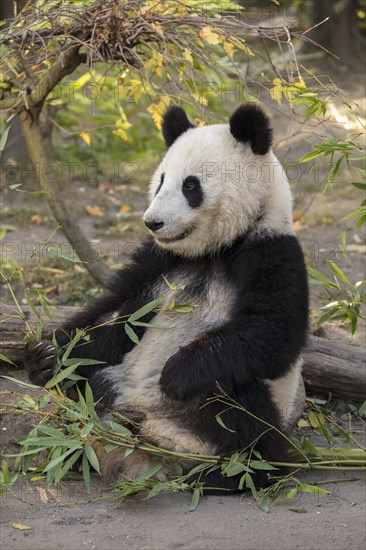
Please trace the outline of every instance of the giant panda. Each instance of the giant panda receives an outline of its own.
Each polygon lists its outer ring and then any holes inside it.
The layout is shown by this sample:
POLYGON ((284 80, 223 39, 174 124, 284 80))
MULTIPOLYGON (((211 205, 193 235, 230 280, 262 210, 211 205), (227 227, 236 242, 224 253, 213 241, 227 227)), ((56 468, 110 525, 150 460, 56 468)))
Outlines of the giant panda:
MULTIPOLYGON (((255 449, 268 461, 286 460, 287 443, 281 432, 286 433, 294 422, 302 392, 301 353, 305 343, 308 323, 308 293, 306 272, 302 251, 293 229, 290 188, 281 165, 271 150, 272 131, 268 117, 257 104, 248 103, 236 108, 228 123, 194 127, 181 107, 171 107, 163 117, 162 131, 168 151, 153 175, 149 190, 149 205, 142 218, 150 234, 135 251, 129 263, 112 278, 108 292, 65 324, 56 334, 59 347, 65 345, 78 329, 90 329, 90 340, 73 349, 73 356, 103 361, 102 365, 79 368, 80 374, 89 378, 101 414, 118 411, 139 424, 139 434, 148 441, 175 451, 215 455, 222 455, 249 448, 255 441, 255 449), (139 320, 155 325, 134 327, 140 343, 133 343, 121 323, 112 320, 132 313, 158 297, 163 299, 158 309, 139 320), (209 398, 222 391, 243 407, 247 413, 209 398), (192 305, 191 313, 177 313, 171 306, 173 302, 192 305)), ((117 449, 101 457, 103 471, 110 480, 120 476, 134 478, 149 467, 149 458, 136 450, 125 459, 124 451, 117 449)), ((52 376, 55 363, 55 351, 48 341, 28 344, 25 360, 31 382, 43 384, 52 376)), ((201 479, 210 487, 235 490, 239 480, 214 471, 201 479)), ((267 484, 268 476, 258 470, 254 481, 259 485, 267 484)))

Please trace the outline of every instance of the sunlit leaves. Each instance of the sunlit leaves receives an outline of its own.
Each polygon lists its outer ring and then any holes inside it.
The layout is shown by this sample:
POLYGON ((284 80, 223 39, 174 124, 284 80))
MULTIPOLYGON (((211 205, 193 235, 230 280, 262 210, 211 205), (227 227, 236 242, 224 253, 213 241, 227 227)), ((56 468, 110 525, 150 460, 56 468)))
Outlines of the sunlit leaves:
POLYGON ((212 45, 216 45, 220 43, 220 36, 212 27, 208 26, 203 26, 199 33, 200 37, 208 44, 212 45))
POLYGON ((80 139, 81 138, 89 147, 91 143, 91 138, 90 133, 86 132, 81 132, 79 135, 80 139))
POLYGON ((314 90, 306 86, 303 80, 299 80, 292 83, 287 83, 277 77, 273 81, 273 86, 270 91, 271 94, 271 98, 275 100, 280 107, 281 104, 283 99, 284 99, 291 104, 298 105, 306 105, 307 107, 304 113, 305 118, 313 115, 322 116, 326 115, 327 107, 326 102, 320 99, 318 93, 314 90))
POLYGON ((148 59, 145 65, 145 69, 150 69, 160 77, 162 76, 163 72, 163 65, 164 57, 162 53, 157 50, 152 50, 152 58, 148 59))
POLYGON ((170 96, 164 95, 159 98, 158 102, 152 104, 148 106, 147 111, 152 115, 155 126, 160 130, 161 128, 163 114, 164 114, 170 102, 170 96))

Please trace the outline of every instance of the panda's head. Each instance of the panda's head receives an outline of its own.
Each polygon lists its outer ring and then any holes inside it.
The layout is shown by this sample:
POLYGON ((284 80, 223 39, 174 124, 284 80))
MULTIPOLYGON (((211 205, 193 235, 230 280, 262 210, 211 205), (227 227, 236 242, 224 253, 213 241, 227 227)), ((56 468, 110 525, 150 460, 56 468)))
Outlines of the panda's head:
POLYGON ((270 234, 292 233, 291 198, 288 183, 279 162, 271 151, 272 133, 268 117, 257 105, 249 103, 241 106, 230 117, 229 124, 218 124, 194 128, 181 107, 171 107, 163 117, 162 131, 168 150, 152 179, 149 191, 150 204, 143 218, 158 245, 183 255, 192 257, 215 252, 224 245, 229 245, 238 237, 249 232, 258 236, 270 234))

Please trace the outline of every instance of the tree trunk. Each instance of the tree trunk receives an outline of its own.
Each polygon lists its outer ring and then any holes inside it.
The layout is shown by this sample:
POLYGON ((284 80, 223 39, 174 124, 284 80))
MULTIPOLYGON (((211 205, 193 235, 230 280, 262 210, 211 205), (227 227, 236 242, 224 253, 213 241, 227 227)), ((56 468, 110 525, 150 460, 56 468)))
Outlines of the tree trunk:
POLYGON ((32 115, 23 109, 20 116, 23 132, 27 145, 30 157, 35 171, 37 179, 55 218, 62 228, 63 232, 87 270, 94 279, 105 286, 111 275, 111 271, 107 265, 99 256, 96 250, 91 244, 84 233, 66 208, 56 181, 47 177, 47 167, 50 162, 46 154, 46 148, 43 143, 43 138, 39 122, 39 115, 33 108, 32 115))
MULTIPOLYGON (((339 397, 359 401, 364 401, 366 392, 366 372, 365 349, 347 345, 329 340, 310 336, 309 343, 304 353, 303 378, 308 392, 339 397)), ((24 333, 30 329, 34 330, 40 321, 29 306, 22 306, 22 312, 15 311, 12 307, 2 305, 0 311, 0 352, 16 364, 20 364, 24 342, 24 333)), ((77 308, 71 307, 51 307, 52 322, 45 316, 42 308, 37 308, 44 325, 43 339, 51 339, 53 330, 76 313, 77 308)))

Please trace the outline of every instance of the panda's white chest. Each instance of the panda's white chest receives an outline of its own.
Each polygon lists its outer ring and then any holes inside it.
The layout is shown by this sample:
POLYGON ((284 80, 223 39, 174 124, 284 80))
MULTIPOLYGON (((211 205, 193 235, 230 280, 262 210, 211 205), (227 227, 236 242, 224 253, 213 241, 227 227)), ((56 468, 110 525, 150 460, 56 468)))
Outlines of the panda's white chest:
POLYGON ((123 407, 127 404, 147 409, 157 405, 160 399, 159 381, 162 369, 169 358, 177 352, 179 348, 188 344, 209 331, 218 327, 225 323, 229 318, 234 300, 234 292, 220 273, 210 277, 203 287, 202 292, 190 295, 190 283, 194 277, 178 274, 171 279, 177 287, 184 286, 184 290, 169 290, 165 283, 158 283, 153 290, 154 298, 165 297, 158 311, 151 323, 162 328, 147 328, 140 342, 124 357, 123 362, 119 365, 105 369, 105 373, 109 380, 113 380, 113 386, 118 394, 116 405, 123 407), (181 312, 171 309, 172 303, 181 305, 194 306, 191 312, 181 312))

